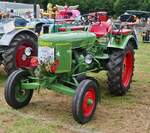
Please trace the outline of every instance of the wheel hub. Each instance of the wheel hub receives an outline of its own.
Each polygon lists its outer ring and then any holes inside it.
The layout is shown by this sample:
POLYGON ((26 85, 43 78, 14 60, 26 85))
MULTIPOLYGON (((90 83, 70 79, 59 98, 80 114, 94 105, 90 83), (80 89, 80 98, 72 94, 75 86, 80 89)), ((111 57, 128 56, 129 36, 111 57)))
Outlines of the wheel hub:
POLYGON ((19 85, 15 88, 16 90, 16 96, 15 96, 17 101, 22 102, 25 100, 28 94, 27 91, 20 89, 19 85))
POLYGON ((96 95, 94 89, 92 88, 90 88, 86 93, 83 100, 82 108, 84 117, 89 117, 91 115, 94 108, 96 99, 96 95))
POLYGON ((89 106, 93 104, 93 100, 89 98, 87 104, 89 106))

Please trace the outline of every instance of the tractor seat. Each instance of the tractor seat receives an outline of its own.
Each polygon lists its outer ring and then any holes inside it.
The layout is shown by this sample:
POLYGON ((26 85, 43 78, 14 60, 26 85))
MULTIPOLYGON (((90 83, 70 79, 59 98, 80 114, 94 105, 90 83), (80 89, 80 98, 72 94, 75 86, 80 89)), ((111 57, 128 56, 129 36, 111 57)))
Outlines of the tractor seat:
POLYGON ((77 31, 82 30, 83 31, 85 27, 86 26, 73 26, 69 27, 62 27, 58 28, 58 31, 63 32, 69 30, 73 31, 77 31))
POLYGON ((94 24, 90 27, 89 32, 95 33, 97 38, 99 38, 105 36, 112 31, 112 25, 111 25, 106 22, 100 22, 102 23, 98 22, 94 24))
POLYGON ((122 29, 120 30, 113 30, 112 33, 114 35, 128 35, 133 32, 132 31, 131 29, 122 29))

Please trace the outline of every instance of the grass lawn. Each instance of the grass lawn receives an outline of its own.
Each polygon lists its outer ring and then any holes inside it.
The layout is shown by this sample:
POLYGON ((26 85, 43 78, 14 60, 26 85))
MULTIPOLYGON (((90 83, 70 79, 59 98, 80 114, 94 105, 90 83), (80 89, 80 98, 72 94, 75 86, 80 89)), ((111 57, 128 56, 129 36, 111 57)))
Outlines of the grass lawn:
POLYGON ((35 92, 32 100, 30 104, 26 107, 20 110, 15 110, 10 108, 5 102, 3 94, 4 84, 6 77, 1 71, 0 78, 0 85, 1 83, 0 92, 0 133, 6 132, 7 133, 69 133, 93 133, 91 132, 108 133, 150 133, 150 44, 140 44, 140 48, 136 52, 135 58, 136 58, 135 66, 135 70, 132 84, 131 88, 126 96, 120 97, 114 97, 109 94, 107 88, 107 81, 106 72, 102 72, 94 75, 98 80, 100 84, 102 91, 102 99, 101 104, 99 104, 97 108, 96 113, 92 121, 87 124, 82 126, 78 124, 73 120, 71 112, 71 97, 65 96, 52 92, 44 90, 39 93, 35 92))

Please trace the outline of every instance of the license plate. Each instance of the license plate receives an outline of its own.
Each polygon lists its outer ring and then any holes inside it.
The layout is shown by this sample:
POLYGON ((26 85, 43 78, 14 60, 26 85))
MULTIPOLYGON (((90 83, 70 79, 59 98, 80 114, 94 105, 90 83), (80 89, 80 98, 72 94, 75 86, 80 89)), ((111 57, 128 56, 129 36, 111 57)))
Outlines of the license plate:
POLYGON ((55 52, 54 48, 44 47, 39 47, 38 52, 38 58, 41 64, 44 63, 53 63, 54 61, 54 54, 55 52))

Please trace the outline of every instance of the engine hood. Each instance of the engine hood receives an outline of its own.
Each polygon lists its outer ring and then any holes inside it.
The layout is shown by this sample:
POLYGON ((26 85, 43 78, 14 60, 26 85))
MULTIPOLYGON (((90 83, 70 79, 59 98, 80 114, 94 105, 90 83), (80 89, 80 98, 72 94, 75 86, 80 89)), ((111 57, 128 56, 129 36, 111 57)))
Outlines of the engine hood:
POLYGON ((55 47, 55 45, 60 45, 64 43, 68 43, 68 44, 73 46, 71 47, 83 47, 89 45, 87 44, 91 44, 95 42, 96 38, 95 34, 89 32, 83 31, 80 31, 76 32, 63 32, 59 33, 47 34, 41 35, 39 38, 39 44, 40 46, 44 46, 55 47))

